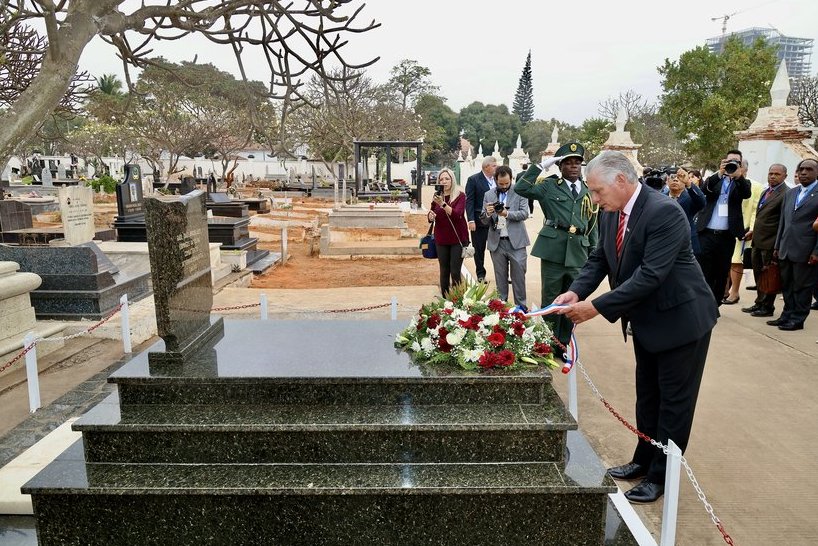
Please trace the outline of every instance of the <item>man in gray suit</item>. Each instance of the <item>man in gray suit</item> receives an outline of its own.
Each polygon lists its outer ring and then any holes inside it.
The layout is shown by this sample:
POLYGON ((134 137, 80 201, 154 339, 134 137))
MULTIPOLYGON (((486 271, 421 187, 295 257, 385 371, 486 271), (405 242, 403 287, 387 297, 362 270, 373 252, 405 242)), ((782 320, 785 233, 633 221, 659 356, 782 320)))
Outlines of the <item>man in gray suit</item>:
MULTIPOLYGON (((599 242, 569 290, 556 298, 555 303, 569 305, 562 312, 577 325, 600 314, 610 322, 621 319, 623 335, 627 342, 626 325, 631 322, 636 363, 636 422, 639 430, 665 445, 670 438, 684 451, 688 442, 712 329, 718 317, 716 302, 692 253, 689 222, 681 207, 674 201, 638 181, 636 171, 626 156, 620 152, 606 151, 589 162, 586 169, 587 185, 593 200, 603 211, 599 217, 599 242), (607 275, 611 291, 588 300, 607 275)), ((636 503, 652 502, 663 496, 666 458, 661 450, 640 438, 631 462, 609 469, 608 473, 614 478, 628 480, 645 479, 625 493, 627 500, 636 503)))
POLYGON ((818 234, 812 230, 812 225, 818 215, 818 162, 814 159, 803 159, 796 168, 796 178, 800 185, 788 191, 785 197, 775 245, 774 256, 779 260, 784 301, 784 308, 780 317, 766 322, 772 326, 776 326, 783 331, 802 330, 804 322, 810 311, 811 296, 818 279, 818 234))
MULTIPOLYGON (((771 261, 784 199, 787 189, 785 182, 787 175, 787 168, 782 164, 772 164, 768 171, 768 187, 760 197, 754 222, 745 238, 752 241, 752 264, 756 285, 760 279, 763 268, 768 265, 771 261)), ((767 317, 774 315, 774 305, 776 294, 768 294, 757 288, 757 296, 753 305, 741 310, 755 317, 767 317)))
POLYGON ((480 219, 483 224, 488 226, 487 247, 490 251, 495 277, 495 283, 500 296, 504 301, 508 301, 509 295, 508 279, 510 268, 511 282, 515 304, 527 310, 525 277, 527 265, 527 253, 526 248, 530 242, 524 222, 529 216, 529 202, 514 191, 512 180, 514 175, 508 166, 498 166, 495 172, 496 187, 487 191, 484 195, 483 206, 480 219))

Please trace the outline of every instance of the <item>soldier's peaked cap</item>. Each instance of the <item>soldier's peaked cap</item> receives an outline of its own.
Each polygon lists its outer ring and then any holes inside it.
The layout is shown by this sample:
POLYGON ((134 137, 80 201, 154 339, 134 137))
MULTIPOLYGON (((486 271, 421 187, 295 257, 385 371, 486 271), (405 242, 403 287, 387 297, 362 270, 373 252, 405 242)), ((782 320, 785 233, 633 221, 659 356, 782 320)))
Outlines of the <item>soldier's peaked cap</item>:
POLYGON ((584 159, 585 150, 583 145, 577 142, 568 142, 560 147, 555 153, 555 157, 561 157, 565 159, 569 157, 579 157, 580 159, 584 159))

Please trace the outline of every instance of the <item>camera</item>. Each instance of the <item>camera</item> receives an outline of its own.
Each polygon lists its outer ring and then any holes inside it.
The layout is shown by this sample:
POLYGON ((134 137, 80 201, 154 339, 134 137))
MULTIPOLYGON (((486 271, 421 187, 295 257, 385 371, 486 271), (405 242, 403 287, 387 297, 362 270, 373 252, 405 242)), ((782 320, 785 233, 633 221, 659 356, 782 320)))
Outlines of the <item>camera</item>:
POLYGON ((661 190, 665 183, 666 178, 666 174, 663 170, 659 169, 648 169, 644 174, 644 183, 648 186, 656 190, 661 190))
POLYGON ((725 163, 724 170, 726 174, 731 175, 735 173, 741 166, 741 162, 737 160, 730 160, 725 163))
POLYGON ((443 193, 443 185, 441 184, 435 184, 434 188, 435 190, 435 195, 442 195, 443 193))
POLYGON ((491 205, 494 207, 495 213, 499 214, 500 213, 504 210, 504 205, 502 202, 498 201, 491 205))

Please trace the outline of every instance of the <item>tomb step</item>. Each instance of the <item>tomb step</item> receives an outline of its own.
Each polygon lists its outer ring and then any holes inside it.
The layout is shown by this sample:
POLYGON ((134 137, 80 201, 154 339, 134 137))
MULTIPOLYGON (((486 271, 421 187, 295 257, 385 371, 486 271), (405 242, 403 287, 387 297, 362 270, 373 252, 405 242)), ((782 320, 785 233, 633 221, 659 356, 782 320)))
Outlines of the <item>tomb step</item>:
POLYGON ((23 492, 32 495, 40 544, 185 543, 257 543, 260 536, 269 544, 540 544, 602 544, 607 496, 616 489, 602 468, 571 477, 556 463, 482 464, 361 464, 357 465, 295 464, 278 465, 218 464, 174 464, 126 465, 84 463, 80 440, 23 487, 23 492))
POLYGON ((417 462, 560 461, 563 456, 566 430, 576 429, 576 423, 561 406, 521 405, 331 406, 175 406, 153 405, 120 407, 111 396, 82 417, 72 428, 83 432, 88 459, 93 462, 161 462, 222 463, 295 462, 417 462))
POLYGON ((331 404, 345 405, 522 403, 535 404, 554 401, 550 372, 543 367, 498 370, 470 371, 445 366, 435 367, 418 365, 407 353, 394 349, 395 334, 404 327, 395 320, 356 320, 354 328, 339 329, 335 321, 288 320, 284 321, 226 321, 225 337, 180 366, 157 366, 148 362, 148 352, 165 350, 161 340, 110 376, 109 381, 117 383, 122 404, 331 404), (304 332, 309 332, 309 340, 321 340, 305 348, 304 332))

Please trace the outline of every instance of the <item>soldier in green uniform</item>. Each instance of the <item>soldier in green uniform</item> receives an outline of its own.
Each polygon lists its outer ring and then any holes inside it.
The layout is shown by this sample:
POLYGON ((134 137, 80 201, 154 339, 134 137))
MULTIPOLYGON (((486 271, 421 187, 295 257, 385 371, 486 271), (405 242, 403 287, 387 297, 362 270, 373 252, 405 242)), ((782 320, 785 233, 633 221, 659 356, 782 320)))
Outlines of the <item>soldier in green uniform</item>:
MULTIPOLYGON (((585 149, 578 142, 569 142, 558 149, 554 157, 546 160, 542 165, 532 164, 515 185, 515 191, 521 196, 538 201, 545 215, 545 221, 532 248, 531 255, 541 258, 541 276, 542 288, 540 305, 544 307, 549 304, 560 294, 567 290, 587 260, 589 253, 597 244, 597 207, 593 205, 590 194, 585 183, 581 178, 581 168, 585 149), (542 173, 555 163, 560 167, 561 176, 541 177, 542 173)), ((568 344, 573 324, 563 315, 553 315, 546 318, 551 324, 555 337, 563 344, 568 344)))

